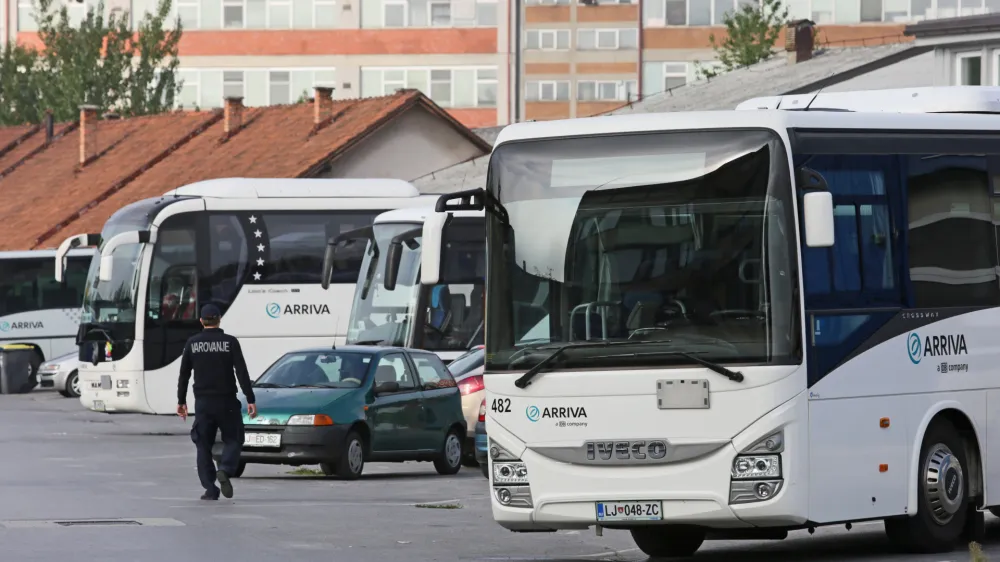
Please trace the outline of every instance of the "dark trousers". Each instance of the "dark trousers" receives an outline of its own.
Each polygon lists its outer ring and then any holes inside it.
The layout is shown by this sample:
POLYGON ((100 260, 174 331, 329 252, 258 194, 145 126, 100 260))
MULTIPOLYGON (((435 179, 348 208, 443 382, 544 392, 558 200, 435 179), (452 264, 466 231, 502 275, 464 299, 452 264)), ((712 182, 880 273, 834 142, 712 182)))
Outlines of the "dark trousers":
POLYGON ((217 496, 220 490, 216 485, 216 468, 213 460, 212 449, 216 440, 217 432, 221 431, 222 441, 224 445, 223 451, 218 469, 231 476, 236 474, 244 441, 244 427, 242 417, 242 405, 235 396, 216 397, 196 397, 194 422, 191 432, 191 437, 197 448, 197 465, 200 481, 205 490, 217 496))

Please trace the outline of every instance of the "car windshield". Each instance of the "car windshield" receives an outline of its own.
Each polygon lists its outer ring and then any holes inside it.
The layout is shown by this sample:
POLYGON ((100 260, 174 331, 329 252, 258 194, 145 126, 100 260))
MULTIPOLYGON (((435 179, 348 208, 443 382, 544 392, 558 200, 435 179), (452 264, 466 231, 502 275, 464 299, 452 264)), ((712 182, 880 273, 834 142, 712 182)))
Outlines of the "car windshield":
POLYGON ((461 376, 474 370, 483 367, 484 363, 484 352, 481 346, 453 360, 448 366, 449 370, 454 377, 461 376))
POLYGON ((254 387, 290 388, 299 387, 358 388, 364 383, 372 356, 365 353, 330 351, 328 352, 296 352, 285 355, 256 380, 254 387))
POLYGON ((420 223, 382 223, 373 225, 374 240, 369 241, 360 271, 366 277, 358 281, 346 340, 348 344, 363 342, 382 342, 382 345, 397 346, 406 346, 407 330, 412 318, 419 290, 418 281, 420 261, 419 236, 403 244, 396 285, 391 291, 385 288, 384 281, 388 250, 390 243, 394 237, 420 227, 420 223))
POLYGON ((509 143, 495 148, 490 165, 487 189, 507 212, 488 214, 487 371, 524 369, 538 363, 558 346, 577 341, 636 341, 644 345, 578 348, 562 354, 553 367, 649 366, 692 362, 677 350, 722 363, 769 364, 799 361, 797 306, 793 298, 797 279, 788 159, 782 141, 770 131, 732 131, 656 133, 550 139, 509 143))

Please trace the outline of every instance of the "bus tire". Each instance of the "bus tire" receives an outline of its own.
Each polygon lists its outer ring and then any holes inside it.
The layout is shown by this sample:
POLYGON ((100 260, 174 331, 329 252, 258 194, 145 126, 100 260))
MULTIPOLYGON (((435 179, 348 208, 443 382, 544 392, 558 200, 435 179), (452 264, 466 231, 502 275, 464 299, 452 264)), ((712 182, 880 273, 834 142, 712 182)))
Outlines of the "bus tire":
POLYGON ((1000 507, 989 507, 988 509, 990 513, 996 517, 1000 518, 1000 507))
POLYGON ((897 547, 912 553, 941 553, 953 550, 962 537, 969 511, 968 484, 968 466, 963 439, 950 422, 942 419, 933 422, 926 432, 921 446, 920 463, 918 467, 918 506, 917 515, 886 519, 884 523, 887 536, 897 547))
POLYGON ((635 527, 630 530, 633 539, 639 549, 645 554, 653 558, 660 557, 686 557, 693 556, 705 540, 705 532, 695 527, 680 525, 656 525, 652 526, 635 527))

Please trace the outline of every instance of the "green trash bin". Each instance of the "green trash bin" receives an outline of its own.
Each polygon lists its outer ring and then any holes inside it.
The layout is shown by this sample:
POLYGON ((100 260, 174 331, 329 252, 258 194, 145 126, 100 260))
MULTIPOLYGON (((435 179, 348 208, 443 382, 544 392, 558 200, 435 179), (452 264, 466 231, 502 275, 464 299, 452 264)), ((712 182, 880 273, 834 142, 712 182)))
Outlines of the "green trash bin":
POLYGON ((38 355, 32 346, 19 344, 0 345, 0 394, 18 394, 31 392, 37 385, 37 373, 40 363, 38 355))

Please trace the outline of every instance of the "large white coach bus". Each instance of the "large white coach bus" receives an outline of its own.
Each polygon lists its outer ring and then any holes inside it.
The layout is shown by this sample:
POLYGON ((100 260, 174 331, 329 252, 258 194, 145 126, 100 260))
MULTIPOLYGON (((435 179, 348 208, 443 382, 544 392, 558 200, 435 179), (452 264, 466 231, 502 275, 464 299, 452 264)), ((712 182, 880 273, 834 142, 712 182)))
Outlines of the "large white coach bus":
POLYGON ((483 342, 483 319, 485 280, 485 228, 483 211, 461 211, 448 214, 438 213, 431 207, 392 210, 376 217, 372 226, 362 231, 346 234, 332 241, 325 263, 326 287, 331 274, 340 275, 334 266, 338 252, 360 242, 366 243, 347 330, 346 343, 403 346, 432 351, 448 362, 483 342), (426 242, 439 245, 440 265, 433 274, 421 270, 421 248, 426 242), (438 236, 432 241, 422 237, 427 218, 431 221, 446 220, 448 225, 428 225, 438 236))
POLYGON ((38 353, 36 369, 42 362, 74 351, 87 272, 94 253, 94 249, 84 248, 65 252, 65 276, 59 278, 53 277, 52 262, 56 255, 56 250, 6 251, 0 253, 0 344, 25 344, 34 347, 38 353))
MULTIPOLYGON (((891 541, 910 551, 942 551, 982 531, 983 512, 1000 504, 1000 293, 997 227, 1000 222, 1000 88, 977 87, 838 94, 779 101, 808 111, 734 111, 616 116, 510 125, 501 132, 492 154, 484 196, 487 203, 486 389, 493 514, 499 524, 514 531, 601 528, 628 529, 642 551, 654 556, 691 555, 706 538, 783 538, 789 530, 881 519, 891 541)), ((745 109, 779 105, 759 99, 745 109)))
POLYGON ((240 339, 252 378, 290 349, 342 343, 363 250, 338 254, 339 266, 330 291, 323 291, 320 282, 324 254, 329 238, 370 225, 374 218, 387 210, 412 205, 428 205, 414 186, 401 180, 317 179, 256 179, 234 178, 199 182, 175 189, 162 196, 133 203, 112 214, 99 237, 86 234, 69 239, 63 246, 72 246, 72 239, 100 241, 100 259, 95 259, 89 272, 79 335, 82 365, 80 371, 82 405, 95 411, 169 414, 175 411, 179 361, 186 339, 200 331, 199 310, 210 302, 223 310, 221 328, 240 339))

